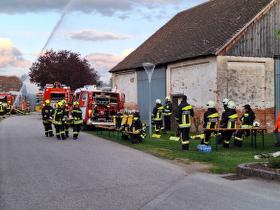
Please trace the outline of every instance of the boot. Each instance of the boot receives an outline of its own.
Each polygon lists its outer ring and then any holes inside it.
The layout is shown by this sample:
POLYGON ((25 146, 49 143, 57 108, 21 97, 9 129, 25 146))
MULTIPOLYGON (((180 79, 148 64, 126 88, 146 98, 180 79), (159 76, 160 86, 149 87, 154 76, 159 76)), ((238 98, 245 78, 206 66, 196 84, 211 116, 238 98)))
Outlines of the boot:
POLYGON ((182 147, 183 152, 184 151, 188 151, 189 149, 189 144, 183 144, 182 147))
POLYGON ((223 143, 223 147, 227 149, 229 149, 229 144, 225 143, 223 143))

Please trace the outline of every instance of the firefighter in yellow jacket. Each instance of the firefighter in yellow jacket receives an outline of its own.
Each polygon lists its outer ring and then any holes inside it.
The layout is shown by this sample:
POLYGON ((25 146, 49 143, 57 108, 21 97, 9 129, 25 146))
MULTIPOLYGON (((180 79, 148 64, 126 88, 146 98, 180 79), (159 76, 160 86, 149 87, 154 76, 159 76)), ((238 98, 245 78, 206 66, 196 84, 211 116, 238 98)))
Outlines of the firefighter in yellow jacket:
POLYGON ((160 133, 163 128, 163 114, 164 108, 161 103, 161 101, 162 100, 158 99, 156 100, 156 104, 153 110, 153 116, 152 114, 153 120, 153 121, 155 128, 155 132, 156 134, 160 134, 160 133))
POLYGON ((193 107, 189 104, 187 102, 187 97, 183 95, 181 104, 178 107, 176 113, 176 119, 179 125, 181 141, 182 143, 182 150, 189 150, 189 141, 190 137, 189 134, 192 123, 192 121, 194 114, 193 107))
POLYGON ((76 140, 78 139, 79 132, 80 132, 83 121, 82 116, 82 111, 79 107, 79 102, 74 102, 73 104, 74 106, 71 113, 72 114, 73 122, 73 139, 76 140))
POLYGON ((54 111, 53 119, 53 123, 55 127, 56 135, 57 139, 60 140, 65 140, 65 134, 63 124, 63 111, 62 106, 63 106, 61 102, 58 102, 54 111))
POLYGON ((41 113, 42 111, 42 115, 43 123, 45 131, 45 135, 46 137, 50 137, 54 136, 53 133, 52 126, 52 122, 54 111, 53 107, 50 104, 50 100, 46 100, 45 102, 45 106, 43 107, 41 113))

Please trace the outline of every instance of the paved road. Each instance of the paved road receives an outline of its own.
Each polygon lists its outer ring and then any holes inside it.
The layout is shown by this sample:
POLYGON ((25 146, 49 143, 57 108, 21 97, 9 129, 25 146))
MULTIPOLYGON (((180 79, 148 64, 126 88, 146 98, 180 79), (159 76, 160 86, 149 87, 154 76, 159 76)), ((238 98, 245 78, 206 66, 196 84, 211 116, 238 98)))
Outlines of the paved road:
POLYGON ((21 210, 43 210, 48 209, 52 210, 61 209, 69 210, 74 209, 208 209, 279 209, 280 187, 278 183, 250 179, 238 181, 229 181, 215 175, 198 173, 189 175, 180 167, 147 154, 86 134, 82 134, 79 141, 68 140, 64 142, 42 137, 42 126, 38 115, 18 117, 11 117, 0 122, 0 210, 21 210))

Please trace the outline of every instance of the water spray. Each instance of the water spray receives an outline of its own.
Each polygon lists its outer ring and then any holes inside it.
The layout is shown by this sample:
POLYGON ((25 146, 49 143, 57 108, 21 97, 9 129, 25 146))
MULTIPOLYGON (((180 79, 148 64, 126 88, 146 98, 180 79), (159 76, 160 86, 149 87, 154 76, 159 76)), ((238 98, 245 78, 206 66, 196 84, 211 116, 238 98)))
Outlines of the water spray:
MULTIPOLYGON (((72 5, 75 0, 69 0, 68 2, 62 11, 62 13, 58 21, 51 32, 38 57, 36 60, 38 60, 41 55, 43 54, 53 37, 63 21, 66 15, 69 11, 72 5)), ((27 86, 31 86, 29 74, 26 77, 22 79, 22 86, 18 94, 15 99, 14 103, 13 104, 13 108, 20 106, 20 99, 21 99, 27 96, 27 92, 25 96, 22 92, 26 92, 27 86)))

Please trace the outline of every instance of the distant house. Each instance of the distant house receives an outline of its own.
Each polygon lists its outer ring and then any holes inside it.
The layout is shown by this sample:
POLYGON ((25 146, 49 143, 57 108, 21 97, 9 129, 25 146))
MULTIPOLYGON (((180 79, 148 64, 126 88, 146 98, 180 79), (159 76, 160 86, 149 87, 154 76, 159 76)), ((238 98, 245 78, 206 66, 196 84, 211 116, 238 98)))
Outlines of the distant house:
POLYGON ((113 84, 126 94, 126 98, 129 104, 138 105, 144 119, 148 119, 147 77, 142 67, 142 62, 153 62, 157 66, 153 75, 152 96, 153 101, 157 98, 164 99, 166 95, 171 96, 178 93, 183 93, 187 95, 191 104, 195 106, 197 113, 204 109, 208 100, 215 100, 221 108, 221 100, 226 97, 235 101, 240 108, 245 104, 250 103, 257 112, 258 118, 262 124, 271 128, 273 126, 275 110, 279 110, 280 106, 280 38, 278 34, 280 27, 280 0, 212 0, 178 14, 154 34, 133 52, 111 70, 113 77, 113 84))
POLYGON ((21 78, 19 78, 15 76, 0 76, 0 92, 18 91, 21 89, 22 83, 20 79, 21 78))

